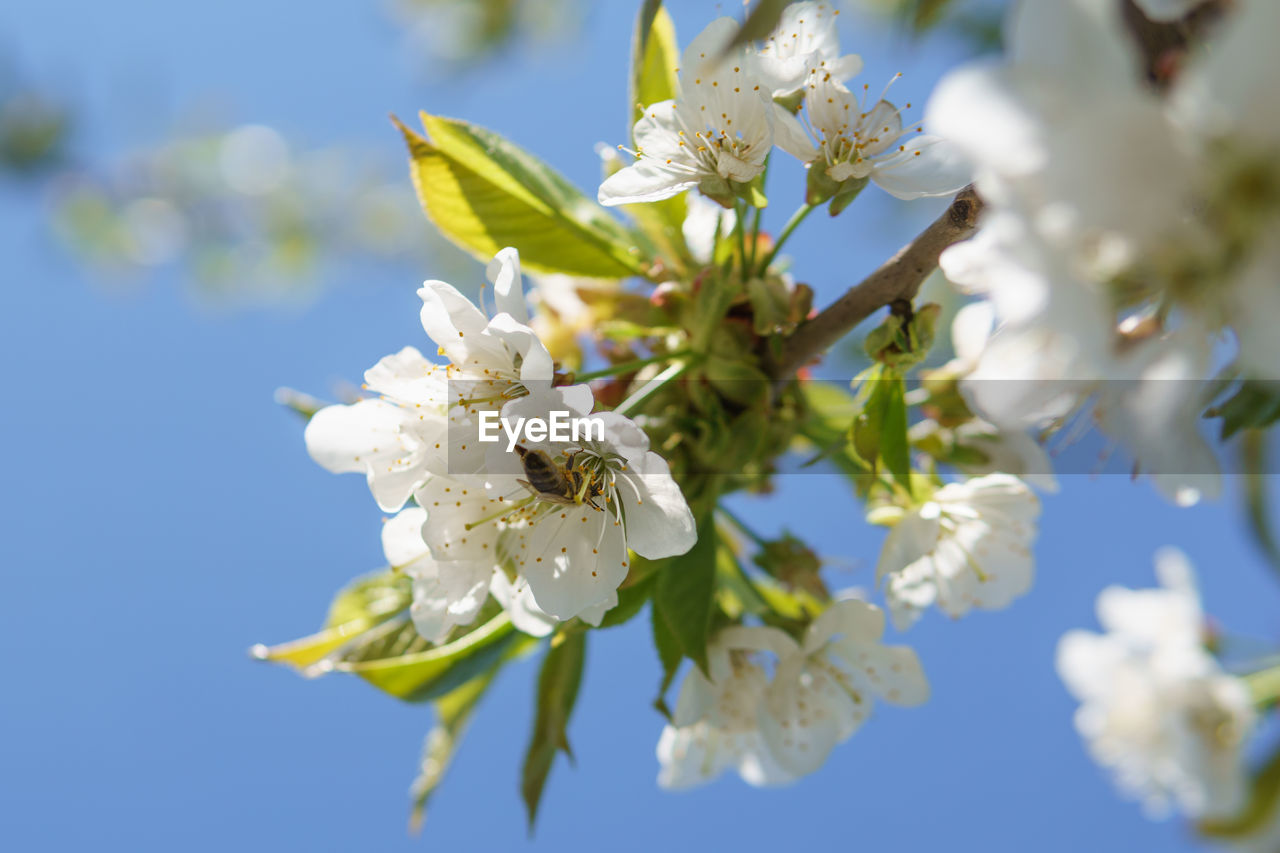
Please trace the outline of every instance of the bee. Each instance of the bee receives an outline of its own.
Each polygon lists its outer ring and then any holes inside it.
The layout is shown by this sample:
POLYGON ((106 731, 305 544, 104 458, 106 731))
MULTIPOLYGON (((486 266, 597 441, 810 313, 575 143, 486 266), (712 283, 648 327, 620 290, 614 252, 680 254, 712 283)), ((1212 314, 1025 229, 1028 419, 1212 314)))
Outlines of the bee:
POLYGON ((574 506, 583 502, 598 510, 602 510, 593 499, 601 494, 601 489, 594 477, 588 477, 574 462, 576 451, 566 455, 566 463, 562 470, 545 451, 529 449, 517 443, 515 447, 527 479, 517 481, 538 499, 552 504, 574 506))

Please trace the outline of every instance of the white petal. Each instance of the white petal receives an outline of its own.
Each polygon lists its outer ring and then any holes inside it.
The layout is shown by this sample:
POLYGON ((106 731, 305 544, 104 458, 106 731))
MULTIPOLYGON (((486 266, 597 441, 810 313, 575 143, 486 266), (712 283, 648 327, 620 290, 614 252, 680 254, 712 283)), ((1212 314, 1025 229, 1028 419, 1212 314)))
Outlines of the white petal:
POLYGON ((948 196, 957 192, 972 180, 972 169, 956 148, 936 137, 921 135, 912 138, 903 145, 904 150, 877 161, 872 176, 873 181, 898 199, 912 200, 924 197, 948 196))
POLYGON ((686 553, 696 543, 698 534, 692 513, 678 485, 671 476, 666 461, 655 453, 647 452, 640 467, 618 474, 619 482, 624 480, 633 487, 619 483, 619 498, 623 505, 628 547, 647 559, 659 559, 686 553))
POLYGON ((315 414, 309 422, 304 434, 308 451, 315 461, 333 473, 365 471, 372 492, 382 510, 392 512, 399 510, 427 473, 413 462, 418 445, 403 428, 407 417, 399 407, 381 400, 364 400, 354 404, 326 407, 315 414))
POLYGON ((643 159, 618 171, 604 181, 598 190, 598 200, 600 204, 607 206, 658 201, 672 197, 697 186, 700 176, 665 169, 649 160, 643 159))
MULTIPOLYGON (((688 45, 682 55, 680 68, 682 79, 687 76, 707 73, 739 30, 739 23, 731 17, 720 17, 710 22, 688 45)), ((744 51, 740 48, 731 53, 732 57, 740 56, 744 51)))
POLYGON ((516 629, 531 636, 542 637, 549 635, 558 623, 556 619, 542 611, 535 602, 527 582, 522 578, 518 578, 514 586, 501 569, 494 568, 490 584, 490 591, 496 601, 504 608, 516 629))
POLYGON ((1048 157, 1045 137, 1048 132, 1037 115, 1024 103, 1008 69, 975 63, 947 74, 936 87, 926 108, 925 123, 934 132, 949 140, 976 164, 997 166, 1002 174, 1025 174, 1041 167, 1048 157))
POLYGON ((773 140, 776 145, 803 162, 808 162, 818 157, 818 151, 796 117, 792 113, 776 104, 772 104, 773 140))
POLYGON ((804 668, 805 659, 802 654, 780 661, 759 713, 760 732, 771 754, 786 771, 796 775, 804 775, 815 771, 824 763, 831 750, 840 742, 845 731, 851 731, 861 719, 861 713, 848 693, 841 689, 832 676, 824 672, 809 672, 804 668))
POLYGON ((550 383, 554 373, 554 365, 552 357, 542 342, 531 328, 518 322, 511 315, 504 313, 496 316, 488 324, 488 333, 502 341, 509 351, 520 356, 520 381, 527 387, 536 383, 550 383))
POLYGON ((933 550, 938 540, 939 532, 939 522, 936 512, 925 513, 923 509, 906 514, 890 531, 883 545, 877 568, 877 580, 883 579, 886 575, 904 568, 933 550))
POLYGON ((462 363, 466 361, 467 349, 459 344, 467 335, 480 336, 487 325, 488 319, 480 309, 450 284, 437 280, 427 280, 417 293, 424 303, 421 312, 421 322, 428 336, 442 349, 453 363, 462 363))
POLYGON ((383 525, 381 537, 384 554, 388 564, 394 568, 403 569, 425 556, 429 556, 429 551, 423 538, 422 531, 427 516, 426 511, 418 507, 408 507, 390 519, 383 525))
POLYGON ((846 599, 832 604, 811 624, 805 635, 804 649, 809 654, 825 646, 835 637, 841 636, 854 643, 877 643, 883 634, 884 624, 884 614, 878 607, 855 599, 846 599))
POLYGON ((952 344, 957 358, 967 367, 975 364, 985 348, 995 325, 994 307, 988 300, 979 300, 965 305, 957 311, 952 323, 951 331, 952 344))
POLYGON ((623 544, 622 528, 608 512, 598 511, 586 506, 554 507, 550 514, 526 530, 509 532, 516 539, 509 547, 518 569, 528 580, 538 607, 562 621, 609 600, 627 574, 629 559, 623 544))
POLYGON ((519 323, 527 325, 529 321, 527 307, 524 295, 518 253, 516 249, 508 247, 499 251, 486 267, 486 276, 494 287, 495 312, 506 313, 519 323))
POLYGON ((407 406, 443 406, 446 400, 445 385, 440 368, 423 357, 415 347, 407 346, 397 353, 383 358, 376 365, 365 372, 365 383, 368 389, 391 398, 407 406))

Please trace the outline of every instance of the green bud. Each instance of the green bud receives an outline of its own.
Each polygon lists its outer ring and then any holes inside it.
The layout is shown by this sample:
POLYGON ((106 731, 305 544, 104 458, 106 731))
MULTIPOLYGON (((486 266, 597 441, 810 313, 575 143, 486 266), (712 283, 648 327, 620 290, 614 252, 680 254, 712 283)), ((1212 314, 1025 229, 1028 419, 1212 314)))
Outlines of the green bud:
POLYGON ((839 189, 831 200, 828 210, 830 216, 834 217, 838 215, 859 195, 868 182, 868 178, 852 178, 842 183, 839 189))
POLYGON ((807 169, 805 202, 809 205, 816 206, 834 197, 840 190, 841 184, 827 176, 823 163, 820 161, 809 165, 807 169))
POLYGON ((704 178, 698 185, 698 189, 704 196, 725 208, 731 210, 735 208, 736 195, 728 180, 716 176, 704 178))
POLYGON ((764 173, 762 172, 749 182, 743 183, 733 181, 729 182, 736 196, 744 200, 750 205, 757 208, 763 208, 767 206, 767 198, 764 193, 764 173))
POLYGON ((907 300, 896 300, 890 307, 890 313, 881 326, 869 333, 864 344, 867 355, 872 359, 890 367, 907 369, 923 362, 934 342, 937 323, 942 307, 934 303, 929 303, 915 310, 907 300))
POLYGON ((785 330, 792 321, 792 306, 793 294, 781 279, 775 276, 764 278, 754 278, 747 283, 746 291, 752 309, 753 329, 758 335, 766 335, 785 330))

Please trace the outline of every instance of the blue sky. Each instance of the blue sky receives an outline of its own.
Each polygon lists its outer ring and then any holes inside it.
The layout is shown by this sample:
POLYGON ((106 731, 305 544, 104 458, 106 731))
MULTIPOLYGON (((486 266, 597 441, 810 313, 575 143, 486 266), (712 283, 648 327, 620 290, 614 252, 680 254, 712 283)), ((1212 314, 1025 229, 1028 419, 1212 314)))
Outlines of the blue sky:
MULTIPOLYGON (((1165 543, 1184 547, 1199 569, 1208 607, 1241 635, 1272 639, 1280 588, 1245 536, 1234 491, 1219 504, 1179 511, 1128 478, 1072 476, 1045 504, 1036 588, 1009 610, 951 621, 932 613, 908 634, 934 685, 932 702, 914 711, 885 708, 817 774, 786 790, 756 791, 732 778, 687 794, 661 793, 653 751, 662 722, 649 706, 659 673, 645 620, 590 636, 587 674, 570 733, 579 764, 555 766, 535 839, 526 843, 516 779, 531 721, 534 664, 510 666, 487 699, 418 840, 406 838, 407 791, 431 713, 336 676, 311 682, 247 659, 246 648, 314 630, 334 590, 352 576, 380 566, 379 513, 359 477, 333 478, 307 459, 297 419, 271 402, 280 384, 322 393, 405 344, 422 344, 415 288, 433 270, 341 268, 334 287, 309 306, 211 311, 169 270, 126 292, 97 283, 51 240, 38 191, 16 184, 0 191, 0 354, 14 383, 0 412, 0 439, 8 450, 0 557, 6 580, 6 683, 0 699, 0 829, 7 850, 244 850, 545 849, 919 849, 1110 851, 1199 849, 1178 822, 1148 823, 1087 758, 1069 722, 1074 706, 1052 671, 1054 644, 1066 628, 1094 626, 1093 599, 1105 584, 1151 585, 1151 553, 1165 543)), ((216 103, 228 122, 270 123, 304 146, 352 142, 394 159, 401 148, 385 117, 425 109, 468 118, 510 136, 589 189, 599 177, 593 143, 624 141, 626 61, 634 3, 595 4, 577 39, 516 53, 462 76, 423 72, 391 22, 365 3, 292 4, 44 1, 0 7, 0 40, 28 74, 75 98, 80 151, 98 164, 157 141, 200 105, 216 103)), ((858 509, 838 480, 810 475, 784 478, 769 501, 737 500, 734 506, 768 533, 786 526, 841 563, 840 583, 869 585, 881 534, 855 520, 858 509)), ((938 211, 926 202, 907 211, 869 193, 835 223, 819 217, 790 244, 799 275, 827 302, 938 211)), ((865 55, 870 85, 906 70, 899 97, 921 103, 936 76, 963 54, 956 46, 931 42, 917 49, 849 20, 844 45, 865 55)), ((768 220, 776 229, 799 196, 800 169, 777 169, 768 220)), ((714 3, 678 3, 683 40, 718 12, 714 3)))

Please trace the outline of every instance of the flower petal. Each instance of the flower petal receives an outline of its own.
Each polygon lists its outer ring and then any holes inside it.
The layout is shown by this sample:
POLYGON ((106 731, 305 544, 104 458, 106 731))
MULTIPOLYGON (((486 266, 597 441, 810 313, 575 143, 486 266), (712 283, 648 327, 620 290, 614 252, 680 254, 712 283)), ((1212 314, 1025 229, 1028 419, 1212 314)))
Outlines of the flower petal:
POLYGON ((666 169, 650 160, 644 159, 622 169, 612 175, 601 184, 598 191, 598 202, 606 206, 661 201, 698 186, 699 177, 685 172, 666 169))
POLYGON ((903 150, 877 161, 871 176, 874 182, 892 195, 903 200, 952 195, 960 190, 972 180, 972 169, 956 149, 937 137, 922 135, 912 138, 902 146, 903 150))
POLYGON ((494 287, 495 312, 507 314, 519 323, 527 325, 529 321, 527 306, 524 295, 518 253, 515 248, 508 247, 499 251, 486 267, 486 276, 494 287))

